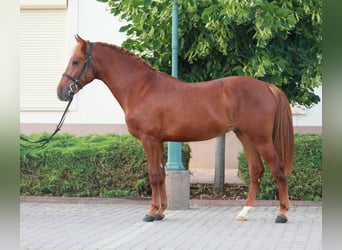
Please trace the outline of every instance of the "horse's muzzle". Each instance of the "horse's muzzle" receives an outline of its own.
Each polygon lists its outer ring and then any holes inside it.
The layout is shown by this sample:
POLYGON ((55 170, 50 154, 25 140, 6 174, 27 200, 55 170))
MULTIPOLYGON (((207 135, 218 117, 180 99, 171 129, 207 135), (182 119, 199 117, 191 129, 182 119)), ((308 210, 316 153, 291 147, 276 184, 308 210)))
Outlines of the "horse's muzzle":
POLYGON ((65 87, 57 89, 57 95, 59 99, 59 100, 64 101, 70 101, 70 100, 73 96, 74 95, 74 91, 72 90, 70 86, 66 87, 65 87))

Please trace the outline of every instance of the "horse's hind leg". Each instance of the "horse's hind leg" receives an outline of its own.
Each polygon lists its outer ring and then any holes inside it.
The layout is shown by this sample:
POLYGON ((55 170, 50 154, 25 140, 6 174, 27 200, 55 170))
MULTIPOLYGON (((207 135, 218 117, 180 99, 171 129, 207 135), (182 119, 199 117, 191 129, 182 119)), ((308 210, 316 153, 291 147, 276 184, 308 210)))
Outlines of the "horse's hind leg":
POLYGON ((272 142, 257 145, 257 148, 263 158, 267 163, 269 167, 271 172, 275 179, 278 187, 280 207, 279 213, 275 221, 277 223, 283 223, 287 222, 286 212, 289 210, 290 205, 288 195, 288 189, 287 182, 285 174, 284 167, 278 155, 272 142))
POLYGON ((239 221, 243 221, 247 220, 248 216, 248 212, 254 205, 258 188, 260 183, 260 180, 263 174, 264 170, 259 153, 257 151, 247 137, 242 134, 241 131, 236 131, 235 133, 243 145, 246 156, 248 162, 249 170, 250 182, 248 196, 244 207, 239 213, 235 219, 239 221))

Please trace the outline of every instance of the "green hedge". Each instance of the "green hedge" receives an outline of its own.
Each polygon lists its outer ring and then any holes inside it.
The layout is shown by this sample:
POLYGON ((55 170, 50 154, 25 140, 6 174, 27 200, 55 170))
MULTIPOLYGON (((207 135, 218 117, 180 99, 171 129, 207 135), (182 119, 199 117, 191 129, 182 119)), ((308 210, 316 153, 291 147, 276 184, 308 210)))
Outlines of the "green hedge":
MULTIPOLYGON (((94 135, 79 137, 69 134, 57 134, 50 142, 43 147, 39 148, 32 144, 24 143, 20 150, 20 195, 39 195, 87 197, 143 197, 150 196, 151 192, 148 179, 148 173, 146 157, 140 142, 132 136, 126 135, 121 136, 112 134, 102 136, 94 135)), ((183 164, 187 169, 190 159, 190 148, 187 144, 183 144, 183 164)), ((30 136, 22 135, 31 140, 36 140, 48 135, 46 134, 35 134, 30 136)), ((165 143, 165 154, 167 151, 167 143, 165 143)))
MULTIPOLYGON (((287 179, 288 180, 289 196, 290 200, 299 200, 318 201, 322 200, 322 136, 315 134, 307 134, 301 135, 295 134, 295 158, 292 172, 287 179)), ((264 162, 265 171, 260 184, 257 197, 259 199, 278 199, 278 193, 276 183, 267 165, 264 162)), ((246 185, 249 185, 248 167, 245 154, 241 153, 239 157, 239 175, 244 181, 246 185)))

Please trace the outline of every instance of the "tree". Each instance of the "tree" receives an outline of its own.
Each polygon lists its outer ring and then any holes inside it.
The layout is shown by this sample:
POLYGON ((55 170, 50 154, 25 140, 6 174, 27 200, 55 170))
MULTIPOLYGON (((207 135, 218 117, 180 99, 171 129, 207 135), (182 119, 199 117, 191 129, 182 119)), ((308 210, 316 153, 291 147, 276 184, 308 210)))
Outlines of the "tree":
MULTIPOLYGON (((277 1, 257 0, 179 0, 179 79, 190 82, 203 81, 231 75, 248 75, 277 85, 285 92, 290 102, 310 106, 319 102, 319 97, 314 94, 314 88, 321 85, 322 38, 322 1, 302 0, 281 0, 277 1)), ((154 67, 163 72, 171 73, 171 14, 172 0, 97 0, 108 4, 112 14, 128 22, 120 31, 126 33, 128 37, 121 46, 137 53, 154 67)))
MULTIPOLYGON (((203 81, 233 75, 248 75, 276 85, 284 91, 291 103, 297 103, 309 107, 319 102, 320 98, 314 92, 314 88, 321 84, 322 40, 322 0, 280 0, 276 1, 258 0, 179 0, 179 66, 178 77, 184 81, 191 82, 203 81)), ((171 13, 172 1, 164 0, 96 0, 108 3, 111 13, 129 23, 119 30, 127 34, 128 38, 121 46, 137 53, 154 67, 159 70, 171 74, 171 13)), ((217 150, 222 152, 224 148, 222 135, 218 141, 217 150)), ((221 155, 219 162, 225 158, 221 155)))

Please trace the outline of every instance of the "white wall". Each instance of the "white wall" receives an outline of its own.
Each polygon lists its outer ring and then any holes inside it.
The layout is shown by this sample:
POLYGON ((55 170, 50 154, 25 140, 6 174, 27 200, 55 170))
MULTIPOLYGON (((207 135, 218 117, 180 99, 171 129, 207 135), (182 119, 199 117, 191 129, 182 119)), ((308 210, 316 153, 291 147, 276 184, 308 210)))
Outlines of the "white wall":
MULTIPOLYGON (((123 34, 119 32, 119 28, 124 24, 112 15, 107 9, 107 5, 93 0, 88 1, 74 0, 68 0, 68 14, 69 18, 67 26, 69 37, 67 40, 69 56, 75 43, 73 35, 77 33, 86 40, 107 42, 113 44, 120 45, 125 38, 123 34)), ((105 85, 100 81, 96 80, 82 89, 74 99, 72 108, 66 118, 65 123, 76 124, 120 124, 124 123, 124 115, 119 105, 105 85)), ((303 114, 295 115, 293 120, 295 126, 322 126, 322 105, 320 103, 311 109, 303 111, 299 109, 299 113, 305 113, 303 114)), ((58 123, 63 112, 20 112, 20 117, 21 123, 58 123)), ((322 96, 322 88, 320 87, 315 91, 322 96)), ((68 58, 65 59, 67 64, 68 58)), ((56 81, 56 88, 58 83, 56 81)))
POLYGON ((320 102, 311 108, 310 109, 302 108, 304 109, 299 109, 298 112, 299 114, 293 116, 293 122, 294 126, 322 126, 322 86, 319 87, 315 89, 315 93, 320 96, 321 100, 321 102, 320 102))

